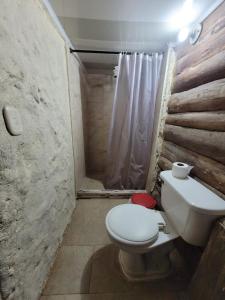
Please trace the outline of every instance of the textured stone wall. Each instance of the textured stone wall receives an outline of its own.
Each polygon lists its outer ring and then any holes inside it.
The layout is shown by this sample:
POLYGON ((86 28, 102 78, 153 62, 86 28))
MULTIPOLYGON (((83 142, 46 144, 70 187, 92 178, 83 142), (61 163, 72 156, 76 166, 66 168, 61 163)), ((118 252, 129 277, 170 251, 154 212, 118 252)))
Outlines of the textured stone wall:
MULTIPOLYGON (((0 115, 0 240, 0 293, 3 299, 30 300, 37 299, 54 258, 55 252, 61 240, 65 228, 68 223, 75 204, 74 177, 74 166, 69 103, 69 89, 65 43, 54 27, 40 1, 36 0, 0 0, 0 112, 5 104, 16 107, 21 117, 23 125, 23 134, 19 136, 12 136, 7 132, 2 115, 0 115)), ((75 74, 73 81, 77 82, 79 75, 75 74)))
POLYGON ((101 173, 105 172, 106 163, 107 147, 112 111, 114 93, 115 81, 112 75, 100 74, 88 74, 87 77, 89 85, 89 92, 86 107, 86 122, 87 142, 86 153, 87 171, 90 174, 101 173))

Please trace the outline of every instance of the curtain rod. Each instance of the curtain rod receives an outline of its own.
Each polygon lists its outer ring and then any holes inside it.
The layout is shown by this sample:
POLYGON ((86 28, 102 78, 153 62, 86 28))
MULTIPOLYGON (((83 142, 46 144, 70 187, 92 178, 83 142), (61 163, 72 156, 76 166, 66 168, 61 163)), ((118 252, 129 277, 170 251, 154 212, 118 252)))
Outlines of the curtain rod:
MULTIPOLYGON (((80 53, 89 53, 104 54, 116 54, 125 53, 129 55, 131 55, 135 52, 119 51, 108 51, 92 50, 76 49, 71 49, 70 47, 70 53, 75 53, 73 52, 80 53)), ((162 53, 163 55, 163 52, 160 52, 160 54, 162 53)), ((143 53, 146 54, 148 53, 143 53)), ((139 54, 138 52, 137 54, 139 54)))
MULTIPOLYGON (((70 47, 70 53, 76 52, 77 53, 90 53, 105 54, 119 54, 123 51, 108 51, 92 50, 76 49, 71 49, 70 47)), ((128 54, 133 54, 130 52, 125 52, 128 54)))

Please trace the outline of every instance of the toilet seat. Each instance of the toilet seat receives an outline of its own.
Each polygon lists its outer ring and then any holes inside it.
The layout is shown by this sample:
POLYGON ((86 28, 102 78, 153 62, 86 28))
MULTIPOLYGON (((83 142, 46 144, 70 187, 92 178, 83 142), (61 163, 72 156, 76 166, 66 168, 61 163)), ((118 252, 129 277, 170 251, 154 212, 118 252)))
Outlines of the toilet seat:
POLYGON ((158 222, 155 211, 151 210, 139 205, 133 204, 121 204, 111 209, 108 213, 106 217, 106 227, 110 235, 116 240, 123 243, 130 245, 138 245, 140 246, 150 244, 157 240, 159 232, 158 222))

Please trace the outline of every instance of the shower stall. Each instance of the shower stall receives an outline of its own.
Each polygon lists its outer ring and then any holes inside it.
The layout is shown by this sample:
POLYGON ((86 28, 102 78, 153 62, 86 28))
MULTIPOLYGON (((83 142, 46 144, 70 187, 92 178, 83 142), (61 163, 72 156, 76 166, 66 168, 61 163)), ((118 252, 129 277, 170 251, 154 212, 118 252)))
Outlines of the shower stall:
MULTIPOLYGON (((162 114, 162 98, 163 88, 167 80, 166 75, 166 67, 171 60, 168 56, 168 51, 165 55, 156 53, 152 54, 138 53, 120 53, 118 56, 117 76, 115 77, 114 66, 103 68, 86 66, 85 82, 82 88, 85 92, 83 108, 84 145, 86 169, 86 175, 81 186, 81 190, 145 190, 149 175, 149 168, 152 157, 156 156, 154 145, 155 140, 158 135, 162 114)), ((100 56, 102 51, 96 51, 100 56)), ((111 54, 111 52, 105 52, 111 54)))

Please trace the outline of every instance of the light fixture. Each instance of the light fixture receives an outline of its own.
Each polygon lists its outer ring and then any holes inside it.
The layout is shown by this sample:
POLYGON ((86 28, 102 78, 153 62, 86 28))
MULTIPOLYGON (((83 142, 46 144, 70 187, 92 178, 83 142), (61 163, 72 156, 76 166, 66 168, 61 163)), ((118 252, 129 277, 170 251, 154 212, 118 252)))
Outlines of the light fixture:
POLYGON ((189 40, 190 44, 194 45, 198 40, 201 34, 202 30, 202 24, 201 23, 195 24, 195 27, 194 25, 189 35, 189 40))
POLYGON ((181 42, 185 41, 188 37, 189 35, 190 29, 188 27, 185 27, 181 28, 178 34, 178 41, 181 42))
POLYGON ((193 1, 194 0, 185 0, 182 6, 170 20, 171 27, 175 30, 179 30, 178 35, 178 41, 181 42, 188 38, 190 30, 189 28, 190 26, 196 18, 197 15, 197 11, 196 4, 194 8, 193 1))
POLYGON ((181 9, 178 10, 175 15, 174 14, 170 21, 171 24, 174 29, 179 29, 187 26, 191 23, 193 22, 196 17, 196 11, 193 7, 193 0, 186 0, 181 8, 181 9))

